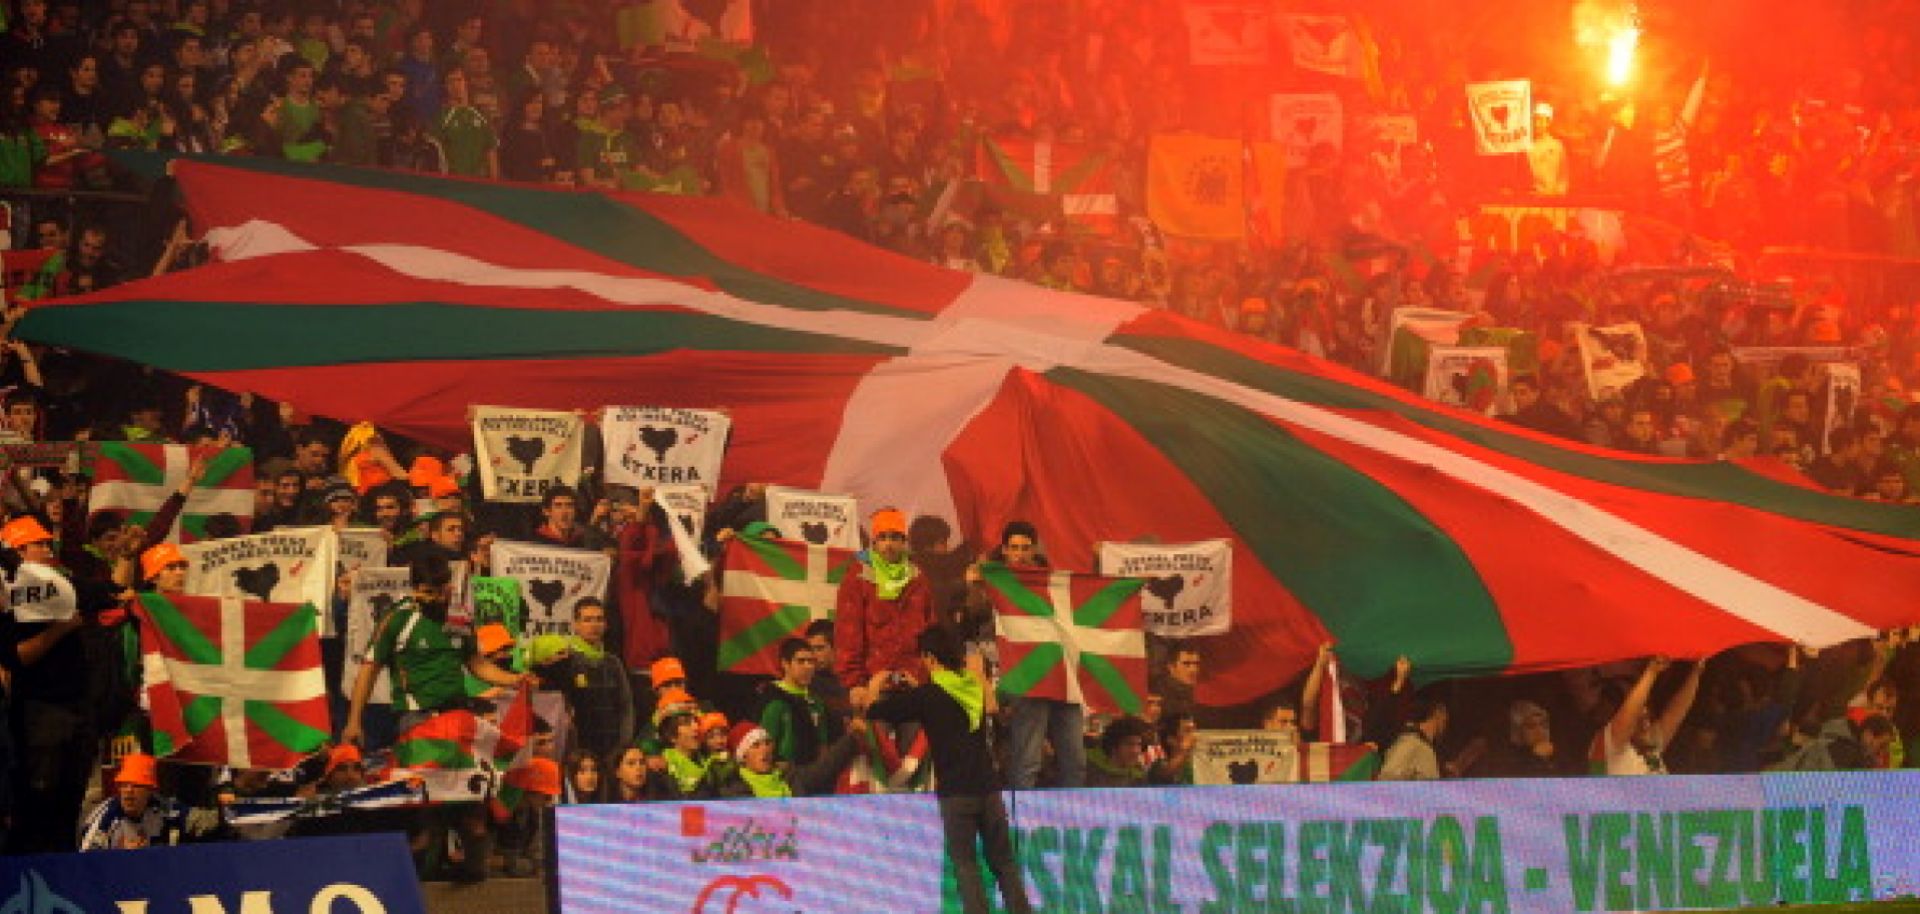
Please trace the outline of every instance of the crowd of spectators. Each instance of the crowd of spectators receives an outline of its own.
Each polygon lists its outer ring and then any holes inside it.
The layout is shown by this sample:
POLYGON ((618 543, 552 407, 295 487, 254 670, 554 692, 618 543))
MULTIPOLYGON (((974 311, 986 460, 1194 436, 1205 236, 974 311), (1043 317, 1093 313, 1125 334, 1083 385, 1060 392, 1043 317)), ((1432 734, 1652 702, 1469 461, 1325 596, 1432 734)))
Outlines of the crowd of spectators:
MULTIPOLYGON (((1187 129, 1239 136, 1241 112, 1208 98, 1223 75, 1192 64, 1179 4, 1144 2, 710 2, 651 0, 608 7, 520 2, 251 4, 240 0, 115 0, 107 5, 15 0, 1 44, 0 184, 65 192, 113 187, 112 148, 251 155, 584 187, 725 195, 763 212, 813 221, 910 257, 1168 308, 1229 330, 1377 372, 1395 308, 1441 307, 1526 336, 1499 412, 1533 430, 1624 452, 1715 459, 1779 458, 1832 492, 1911 504, 1920 488, 1920 288, 1908 272, 1805 274, 1783 289, 1707 269, 1693 229, 1743 250, 1766 242, 1916 257, 1920 107, 1898 3, 1879 3, 1859 33, 1856 71, 1807 93, 1689 64, 1633 107, 1547 86, 1536 126, 1564 147, 1564 162, 1475 156, 1459 85, 1481 75, 1418 21, 1377 14, 1378 85, 1338 84, 1353 116, 1343 149, 1320 148, 1288 176, 1283 244, 1198 245, 1164 238, 1143 221, 1149 137, 1187 129), (1114 156, 1120 229, 1112 235, 981 206, 929 220, 950 182, 972 175, 981 138, 1002 135, 1099 146, 1114 156), (1484 200, 1533 203, 1598 196, 1680 225, 1674 244, 1630 277, 1608 268, 1593 240, 1556 232, 1525 251, 1460 253, 1456 220, 1484 200), (1646 378, 1594 397, 1570 325, 1633 323, 1647 333, 1646 378), (1361 111, 1415 115, 1422 142, 1397 148, 1363 132, 1361 111), (1827 363, 1859 367, 1859 401, 1842 416, 1827 395, 1827 363), (1741 350, 1820 346, 1827 354, 1741 362, 1741 350), (753 10, 755 42, 727 42, 727 13, 753 10)), ((354 454, 392 462, 395 483, 361 490, 340 480, 343 428, 276 405, 82 355, 12 342, 0 355, 9 440, 233 441, 256 451, 260 525, 316 523, 379 526, 414 573, 417 608, 434 628, 449 560, 484 564, 496 537, 609 550, 624 571, 605 604, 583 603, 565 643, 540 645, 516 671, 495 632, 443 646, 484 686, 545 685, 568 695, 574 729, 529 782, 537 795, 582 803, 827 791, 870 729, 862 710, 924 669, 908 632, 887 635, 891 659, 835 653, 831 624, 781 645, 779 680, 752 684, 715 674, 707 584, 667 586, 674 555, 643 492, 557 491, 536 511, 484 502, 471 481, 443 483, 455 456, 395 440, 354 454)), ((1095 720, 1024 700, 988 709, 1014 786, 1187 782, 1196 727, 1257 726, 1315 737, 1322 691, 1340 689, 1358 738, 1380 746, 1388 777, 1628 774, 1901 766, 1920 723, 1920 648, 1895 634, 1822 652, 1758 645, 1673 671, 1664 662, 1421 688, 1407 663, 1380 683, 1328 682, 1324 663, 1255 708, 1206 708, 1193 701, 1205 654, 1189 645, 1156 645, 1154 691, 1142 716, 1095 720)), ((217 812, 236 797, 359 789, 370 758, 407 722, 368 708, 365 688, 336 694, 338 745, 294 773, 192 771, 153 761, 118 670, 126 591, 167 586, 172 564, 144 528, 88 520, 83 479, 47 472, 10 476, 5 558, 44 562, 57 553, 92 608, 83 623, 4 626, 11 720, 9 849, 36 850, 241 837, 217 812), (80 795, 104 765, 117 794, 81 820, 80 795)), ((983 640, 975 558, 1042 564, 1043 531, 1011 523, 996 544, 949 544, 944 520, 874 517, 863 600, 983 640)), ((16 243, 56 253, 9 296, 85 293, 145 273, 155 254, 124 239, 165 237, 123 211, 41 193, 13 198, 16 243)), ((533 865, 537 816, 498 822, 462 813, 416 824, 425 871, 474 877, 533 865)), ((735 532, 756 519, 757 486, 718 502, 706 529, 735 532)))

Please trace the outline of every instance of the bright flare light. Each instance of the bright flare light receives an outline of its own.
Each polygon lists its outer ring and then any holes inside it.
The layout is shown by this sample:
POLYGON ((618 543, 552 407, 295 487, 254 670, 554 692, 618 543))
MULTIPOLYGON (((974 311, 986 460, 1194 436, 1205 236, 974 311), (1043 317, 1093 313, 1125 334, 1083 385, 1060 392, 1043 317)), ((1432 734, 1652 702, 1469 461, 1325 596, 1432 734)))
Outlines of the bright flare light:
POLYGON ((1628 25, 1614 33, 1608 40, 1607 80, 1610 86, 1617 88, 1625 86, 1632 76, 1633 65, 1640 33, 1638 28, 1628 25))

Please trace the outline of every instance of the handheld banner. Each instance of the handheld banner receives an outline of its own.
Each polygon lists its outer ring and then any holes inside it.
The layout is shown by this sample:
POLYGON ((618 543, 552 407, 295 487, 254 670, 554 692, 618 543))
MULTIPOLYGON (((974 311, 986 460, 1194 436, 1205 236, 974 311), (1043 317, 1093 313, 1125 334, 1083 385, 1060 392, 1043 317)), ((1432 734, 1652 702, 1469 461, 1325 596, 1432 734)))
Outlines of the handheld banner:
POLYGON ((667 516, 671 535, 680 559, 680 565, 684 581, 690 583, 711 569, 711 563, 701 549, 705 519, 710 499, 707 488, 700 485, 661 485, 654 488, 653 498, 667 516))
POLYGON ((491 567, 496 576, 516 579, 520 582, 526 635, 569 634, 575 605, 584 597, 605 599, 611 572, 611 560, 605 553, 505 540, 498 540, 491 549, 491 567))
POLYGON ((1232 546, 1230 540, 1220 539, 1184 544, 1141 544, 1101 543, 1098 550, 1100 572, 1115 577, 1144 579, 1141 601, 1146 631, 1174 639, 1226 633, 1230 629, 1232 616, 1232 546))
POLYGON ((1428 399, 1492 416, 1506 386, 1508 350, 1504 347, 1474 347, 1434 346, 1429 349, 1429 358, 1423 393, 1428 399))
MULTIPOLYGON (((253 601, 331 607, 340 542, 333 527, 279 527, 266 533, 188 544, 181 548, 189 563, 185 591, 195 595, 240 598, 253 601)), ((322 637, 332 636, 330 612, 320 613, 322 637)))
POLYGON ((11 612, 16 621, 23 623, 56 622, 72 618, 78 610, 77 593, 72 583, 56 569, 34 562, 22 562, 6 588, 6 611, 11 612))
POLYGON ((1306 166, 1314 148, 1324 144, 1332 147, 1336 152, 1342 147, 1344 138, 1343 109, 1339 96, 1329 93, 1315 94, 1277 94, 1271 97, 1271 127, 1273 140, 1287 148, 1289 167, 1297 168, 1306 166))
POLYGON ((1477 152, 1482 155, 1498 155, 1522 153, 1532 146, 1532 111, 1531 84, 1529 80, 1506 80, 1468 84, 1466 90, 1474 128, 1477 152))
POLYGON ((1580 323, 1570 323, 1568 328, 1575 338, 1591 396, 1596 401, 1610 395, 1623 394, 1627 386, 1645 375, 1648 347, 1644 332, 1638 323, 1631 322, 1601 327, 1580 323))
POLYGON ((580 480, 583 419, 574 413, 489 406, 474 407, 473 429, 476 462, 480 471, 484 497, 491 501, 528 504, 539 503, 547 490, 556 484, 576 485, 580 480))
POLYGON ((695 484, 716 488, 732 420, 724 412, 657 407, 610 406, 602 410, 601 429, 605 452, 606 478, 609 483, 640 488, 673 484, 695 484))
POLYGON ((857 500, 852 496, 821 493, 780 486, 770 486, 766 488, 767 520, 783 537, 812 544, 857 550, 861 549, 861 517, 857 500))
POLYGON ((1192 758, 1194 783, 1198 785, 1238 785, 1289 783, 1299 780, 1298 739, 1274 731, 1258 730, 1200 730, 1195 733, 1196 740, 1192 758))
MULTIPOLYGON (((410 571, 405 568, 365 567, 354 573, 344 634, 346 660, 342 668, 341 690, 350 696, 362 665, 367 658, 374 633, 388 612, 411 594, 410 571)), ((392 690, 389 671, 381 668, 370 701, 382 704, 391 703, 392 690)))

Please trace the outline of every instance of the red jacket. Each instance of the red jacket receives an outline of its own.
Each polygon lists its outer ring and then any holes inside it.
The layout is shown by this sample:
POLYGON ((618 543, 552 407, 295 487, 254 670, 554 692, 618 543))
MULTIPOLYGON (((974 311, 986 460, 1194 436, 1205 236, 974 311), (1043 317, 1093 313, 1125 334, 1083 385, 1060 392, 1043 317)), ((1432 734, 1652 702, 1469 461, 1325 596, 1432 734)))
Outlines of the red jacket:
POLYGON ((896 600, 879 599, 870 566, 862 563, 857 574, 847 574, 837 593, 835 631, 838 677, 847 688, 865 687, 875 672, 905 671, 924 681, 925 677, 916 644, 920 632, 933 621, 931 594, 925 575, 915 566, 912 578, 896 600))

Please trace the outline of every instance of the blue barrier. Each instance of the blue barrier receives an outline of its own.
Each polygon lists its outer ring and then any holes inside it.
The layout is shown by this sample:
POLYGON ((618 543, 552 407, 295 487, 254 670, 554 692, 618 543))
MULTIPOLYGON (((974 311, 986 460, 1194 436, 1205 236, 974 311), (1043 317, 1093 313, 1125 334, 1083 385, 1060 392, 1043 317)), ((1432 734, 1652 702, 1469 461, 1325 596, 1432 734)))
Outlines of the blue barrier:
MULTIPOLYGON (((1216 914, 1286 911, 1300 914, 1641 911, 1773 906, 1782 903, 1859 901, 1913 894, 1920 884, 1920 772, 1847 773, 1020 792, 1007 795, 1030 897, 1039 911, 1216 914)), ((937 808, 931 795, 880 796, 563 807, 555 811, 558 894, 564 914, 647 912, 688 914, 877 914, 960 911, 944 856, 937 808)))
POLYGON ((27 914, 426 914, 405 839, 395 833, 351 837, 296 839, 0 858, 0 912, 27 914))

